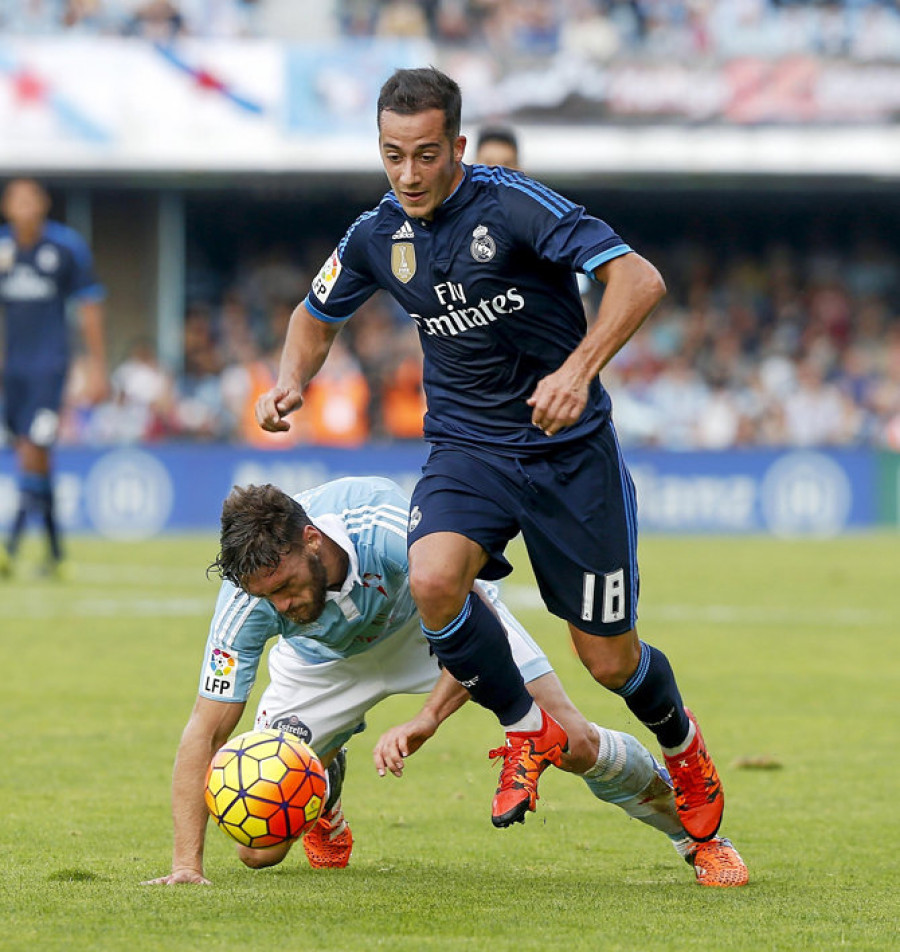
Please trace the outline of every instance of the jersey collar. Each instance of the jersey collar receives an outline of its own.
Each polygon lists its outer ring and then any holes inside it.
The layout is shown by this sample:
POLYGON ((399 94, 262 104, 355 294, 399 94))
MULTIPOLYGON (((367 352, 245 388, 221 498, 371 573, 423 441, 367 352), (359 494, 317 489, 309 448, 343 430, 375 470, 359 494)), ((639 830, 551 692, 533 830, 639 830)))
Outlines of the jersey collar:
POLYGON ((348 620, 352 620, 360 615, 357 608, 350 598, 350 593, 356 585, 361 584, 358 556, 356 549, 346 531, 343 522, 337 514, 323 514, 310 519, 316 527, 344 550, 348 556, 349 561, 347 575, 339 591, 326 591, 326 599, 335 602, 348 620))
POLYGON ((463 172, 463 175, 458 184, 436 210, 436 216, 450 213, 465 202, 469 189, 471 174, 470 167, 461 163, 463 172))
MULTIPOLYGON (((460 181, 453 190, 435 211, 435 217, 441 217, 462 205, 466 201, 471 185, 471 167, 462 162, 463 175, 460 181)), ((387 201, 404 215, 403 208, 392 189, 384 194, 387 201)), ((429 222, 422 222, 427 226, 429 222)), ((412 219, 417 222, 421 219, 412 219)))

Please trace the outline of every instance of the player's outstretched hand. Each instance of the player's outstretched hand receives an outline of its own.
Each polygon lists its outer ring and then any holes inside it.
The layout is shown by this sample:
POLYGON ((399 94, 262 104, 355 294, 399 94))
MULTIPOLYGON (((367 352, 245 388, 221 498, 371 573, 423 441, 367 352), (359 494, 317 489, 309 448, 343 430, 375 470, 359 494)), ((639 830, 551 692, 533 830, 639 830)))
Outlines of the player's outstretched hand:
POLYGON ((286 431, 290 429, 290 423, 283 418, 302 405, 302 396, 299 391, 290 388, 274 387, 259 397, 256 404, 255 413, 258 425, 264 430, 271 432, 286 431))
POLYGON ((142 881, 140 885, 165 885, 190 884, 211 885, 210 881, 204 877, 202 871, 190 868, 179 868, 172 871, 169 875, 146 881, 142 881))
POLYGON ((402 777, 405 758, 416 752, 436 731, 439 722, 421 712, 417 716, 405 723, 391 728, 381 735, 373 750, 373 758, 376 769, 380 776, 384 776, 388 770, 397 777, 402 777))
POLYGON ((562 429, 577 422, 586 407, 588 395, 588 384, 579 382, 563 367, 540 380, 527 403, 532 409, 532 423, 540 429, 548 436, 553 436, 562 429))

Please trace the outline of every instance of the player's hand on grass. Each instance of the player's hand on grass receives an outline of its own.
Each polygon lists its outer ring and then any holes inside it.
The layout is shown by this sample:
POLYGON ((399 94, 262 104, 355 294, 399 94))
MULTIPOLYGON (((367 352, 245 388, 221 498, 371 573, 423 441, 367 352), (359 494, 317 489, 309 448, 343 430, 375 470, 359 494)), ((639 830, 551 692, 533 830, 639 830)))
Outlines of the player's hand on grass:
POLYGON ((388 770, 397 777, 402 777, 405 758, 416 752, 436 731, 439 723, 436 719, 421 713, 406 723, 391 728, 381 735, 373 750, 373 760, 380 776, 384 776, 388 770))
POLYGON ((169 875, 142 882, 141 885, 165 885, 190 884, 211 885, 210 881, 204 877, 202 871, 191 868, 175 868, 169 875))
POLYGON ((257 423, 264 430, 271 432, 286 431, 290 429, 290 423, 283 418, 302 405, 302 395, 295 389, 276 386, 260 396, 257 401, 255 411, 257 423))
POLYGON ((562 429, 577 422, 584 410, 587 403, 589 387, 587 382, 582 382, 563 367, 540 380, 531 396, 526 402, 532 409, 532 423, 548 436, 553 436, 562 429))

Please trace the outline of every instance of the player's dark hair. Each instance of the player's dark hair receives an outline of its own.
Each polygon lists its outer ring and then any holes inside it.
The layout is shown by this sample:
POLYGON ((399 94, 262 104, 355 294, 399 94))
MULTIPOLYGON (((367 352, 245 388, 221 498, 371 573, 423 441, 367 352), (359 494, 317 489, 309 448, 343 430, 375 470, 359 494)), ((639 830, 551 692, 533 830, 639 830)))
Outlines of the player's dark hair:
POLYGON ((511 127, 504 125, 488 125, 481 128, 478 135, 476 149, 480 149, 485 144, 491 142, 498 142, 509 146, 517 152, 519 147, 517 134, 511 127))
POLYGON ((402 115, 412 115, 431 109, 440 109, 445 115, 445 133, 451 141, 459 136, 461 121, 461 93, 458 84, 451 78, 434 67, 409 69, 399 69, 382 85, 377 106, 377 123, 380 131, 382 111, 390 111, 402 115))
POLYGON ((311 522, 302 506, 290 496, 271 484, 251 485, 241 487, 235 485, 223 504, 221 516, 220 551, 216 559, 208 568, 207 573, 214 573, 240 587, 247 577, 263 569, 274 570, 285 555, 295 548, 302 546, 303 531, 311 522))

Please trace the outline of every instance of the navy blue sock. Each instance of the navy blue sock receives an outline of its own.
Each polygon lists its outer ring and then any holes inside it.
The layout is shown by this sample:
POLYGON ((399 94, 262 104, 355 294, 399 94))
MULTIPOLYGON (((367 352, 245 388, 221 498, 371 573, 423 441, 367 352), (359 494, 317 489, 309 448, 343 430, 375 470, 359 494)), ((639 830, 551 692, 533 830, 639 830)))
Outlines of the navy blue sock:
POLYGON ((19 478, 19 493, 18 508, 11 527, 7 545, 10 555, 15 555, 27 524, 30 513, 38 513, 42 511, 40 496, 42 486, 47 479, 40 474, 31 472, 21 472, 19 478))
POLYGON ((58 562, 62 557, 60 538, 56 520, 53 490, 51 479, 49 475, 41 477, 40 488, 36 491, 37 503, 37 508, 43 520, 51 556, 54 561, 58 562))
POLYGON ((466 688, 477 703, 493 712, 504 726, 512 724, 524 717, 533 702, 525 687, 521 674, 513 659, 508 640, 500 622, 477 594, 470 593, 459 615, 440 631, 434 631, 421 627, 441 664, 466 688))
POLYGON ((689 732, 689 724, 671 666, 663 652, 641 641, 641 653, 638 668, 625 685, 613 692, 624 698, 627 706, 643 724, 655 734, 662 747, 677 747, 683 742, 689 732))

